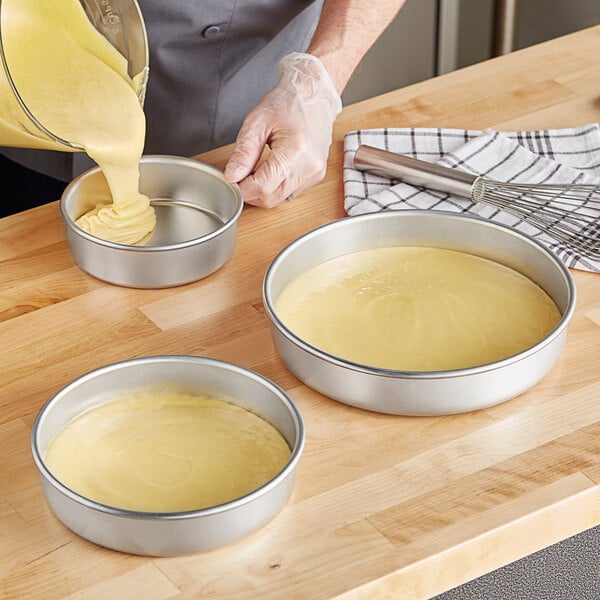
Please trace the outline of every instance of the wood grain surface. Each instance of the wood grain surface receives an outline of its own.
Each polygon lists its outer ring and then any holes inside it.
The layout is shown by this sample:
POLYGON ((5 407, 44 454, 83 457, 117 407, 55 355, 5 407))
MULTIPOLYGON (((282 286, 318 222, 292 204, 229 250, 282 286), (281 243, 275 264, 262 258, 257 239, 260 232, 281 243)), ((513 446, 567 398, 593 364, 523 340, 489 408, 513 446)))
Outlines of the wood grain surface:
MULTIPOLYGON (((453 416, 413 418, 375 414, 341 405, 310 390, 289 373, 273 349, 261 299, 262 278, 271 260, 284 245, 318 225, 343 217, 342 148, 344 132, 357 128, 412 125, 469 128, 526 129, 573 126, 600 121, 599 26, 346 107, 337 123, 326 180, 295 200, 275 210, 244 208, 235 255, 221 270, 201 282, 167 290, 132 290, 104 284, 83 273, 71 260, 56 202, 0 221, 0 599, 57 598, 228 598, 427 598, 600 523, 600 276, 574 271, 579 299, 560 364, 534 389, 494 408, 453 416), (258 371, 286 389, 303 413, 308 437, 294 492, 287 506, 268 526, 243 541, 209 553, 158 559, 122 554, 93 545, 71 533, 54 516, 44 501, 30 449, 31 423, 44 402, 63 385, 87 371, 118 360, 155 354, 197 354, 227 360, 258 371)), ((223 168, 232 147, 225 147, 203 155, 201 159, 223 168)))

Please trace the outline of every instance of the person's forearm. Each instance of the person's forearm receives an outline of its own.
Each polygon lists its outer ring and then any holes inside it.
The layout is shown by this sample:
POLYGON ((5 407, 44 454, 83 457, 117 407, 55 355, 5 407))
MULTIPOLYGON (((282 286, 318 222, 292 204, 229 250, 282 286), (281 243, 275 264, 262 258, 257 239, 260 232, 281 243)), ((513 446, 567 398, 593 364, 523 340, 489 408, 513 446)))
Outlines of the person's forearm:
POLYGON ((405 0, 325 0, 321 18, 307 52, 317 56, 322 62, 331 76, 339 93, 343 91, 356 68, 366 53, 399 11, 405 0))

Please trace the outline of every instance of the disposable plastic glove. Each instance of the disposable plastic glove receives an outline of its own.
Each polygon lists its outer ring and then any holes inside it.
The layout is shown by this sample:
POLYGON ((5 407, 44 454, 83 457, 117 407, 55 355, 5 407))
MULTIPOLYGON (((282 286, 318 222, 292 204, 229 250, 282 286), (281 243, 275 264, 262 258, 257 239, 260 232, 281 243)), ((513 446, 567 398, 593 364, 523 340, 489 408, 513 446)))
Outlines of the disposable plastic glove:
POLYGON ((282 59, 279 66, 280 82, 247 116, 239 132, 233 152, 224 172, 226 180, 239 183, 245 203, 266 207, 272 207, 298 194, 319 182, 325 174, 329 149, 332 139, 333 124, 342 107, 341 99, 328 72, 317 57, 303 53, 292 53, 282 59), (270 148, 265 160, 257 166, 266 145, 270 148))

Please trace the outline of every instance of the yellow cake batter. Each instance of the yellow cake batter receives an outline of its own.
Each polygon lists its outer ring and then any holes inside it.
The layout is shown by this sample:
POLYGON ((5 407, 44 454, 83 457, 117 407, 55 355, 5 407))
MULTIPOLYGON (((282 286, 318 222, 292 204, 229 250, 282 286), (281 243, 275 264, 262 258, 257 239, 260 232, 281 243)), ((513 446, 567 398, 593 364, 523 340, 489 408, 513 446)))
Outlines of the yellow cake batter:
POLYGON ((387 247, 353 253, 324 262, 290 282, 275 301, 276 314, 290 330, 312 345, 333 355, 358 363, 388 369, 412 371, 432 371, 465 368, 493 362, 518 353, 537 343, 555 327, 561 316, 554 302, 541 288, 519 273, 502 265, 470 254, 444 249, 421 247, 387 247))
POLYGON ((222 400, 179 394, 146 393, 112 401, 89 410, 71 422, 57 434, 48 447, 45 457, 46 465, 61 482, 79 494, 109 506, 147 512, 171 512, 193 510, 214 506, 240 497, 258 488, 280 472, 290 457, 290 448, 278 430, 261 418, 240 407, 222 400))
MULTIPOLYGON (((148 198, 139 193, 139 163, 145 139, 145 120, 138 96, 140 80, 128 77, 126 59, 92 26, 78 0, 2 0, 2 40, 11 75, 25 104, 38 121, 56 136, 81 147, 96 161, 106 177, 113 200, 77 220, 79 227, 97 236, 120 243, 135 244, 145 238, 155 228, 155 214, 148 198)), ((22 114, 16 100, 8 90, 8 82, 1 68, 0 85, 2 91, 0 105, 0 144, 68 151, 67 146, 43 137, 30 125, 30 131, 22 124, 27 122, 16 116, 22 114)))

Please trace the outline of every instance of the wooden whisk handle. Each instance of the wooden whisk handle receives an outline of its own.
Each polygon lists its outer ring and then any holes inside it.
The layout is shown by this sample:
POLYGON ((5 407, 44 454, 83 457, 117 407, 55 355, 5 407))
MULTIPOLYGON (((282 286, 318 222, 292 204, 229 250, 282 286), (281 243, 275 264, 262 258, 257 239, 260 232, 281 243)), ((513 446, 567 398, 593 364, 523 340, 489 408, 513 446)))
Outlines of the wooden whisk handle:
POLYGON ((434 164, 366 145, 361 145, 355 153, 354 162, 354 167, 358 170, 368 171, 376 174, 401 180, 409 184, 424 187, 457 195, 462 197, 471 198, 473 185, 477 179, 477 176, 434 164))

